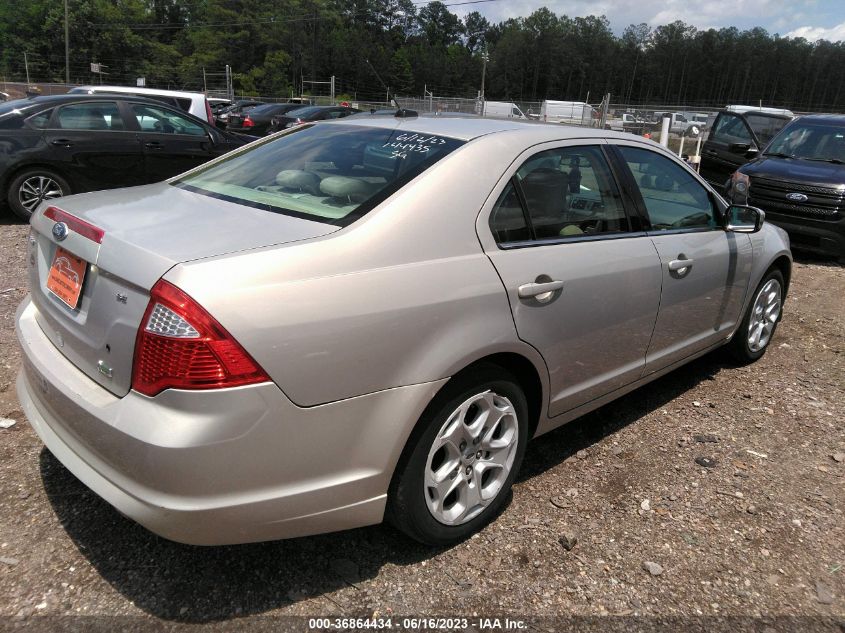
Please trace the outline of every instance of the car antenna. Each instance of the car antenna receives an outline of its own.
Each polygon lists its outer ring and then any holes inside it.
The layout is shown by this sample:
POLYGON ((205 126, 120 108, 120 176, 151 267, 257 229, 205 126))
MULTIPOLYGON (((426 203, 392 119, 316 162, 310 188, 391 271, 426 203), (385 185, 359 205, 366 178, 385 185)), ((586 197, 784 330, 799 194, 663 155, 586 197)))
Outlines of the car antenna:
MULTIPOLYGON (((390 100, 390 102, 397 110, 394 116, 401 118, 416 117, 419 115, 416 111, 403 108, 399 102, 395 95, 390 100)), ((390 94, 390 90, 367 58, 364 60, 389 96, 390 94)))

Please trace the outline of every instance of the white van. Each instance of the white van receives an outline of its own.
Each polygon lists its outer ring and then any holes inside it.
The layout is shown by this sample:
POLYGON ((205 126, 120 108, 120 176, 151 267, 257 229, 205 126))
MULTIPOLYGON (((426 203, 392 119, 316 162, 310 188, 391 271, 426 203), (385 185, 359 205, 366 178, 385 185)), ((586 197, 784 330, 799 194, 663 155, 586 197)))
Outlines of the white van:
POLYGON ((511 102, 485 101, 483 116, 489 117, 526 119, 528 118, 515 103, 511 102))
POLYGON ((597 113, 595 109, 585 102, 544 100, 541 105, 540 116, 541 121, 557 123, 565 123, 581 125, 591 125, 593 119, 597 113))
POLYGON ((99 85, 73 87, 68 93, 77 94, 127 94, 146 97, 152 99, 158 100, 169 105, 176 107, 214 125, 214 119, 205 94, 201 93, 153 89, 149 88, 99 85))

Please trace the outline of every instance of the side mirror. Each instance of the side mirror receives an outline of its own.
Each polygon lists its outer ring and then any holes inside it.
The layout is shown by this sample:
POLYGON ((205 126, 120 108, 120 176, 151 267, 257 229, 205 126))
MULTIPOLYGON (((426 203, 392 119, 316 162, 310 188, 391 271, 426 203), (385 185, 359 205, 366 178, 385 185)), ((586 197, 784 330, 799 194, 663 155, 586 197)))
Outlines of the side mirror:
POLYGON ((728 151, 732 153, 739 154, 744 154, 750 150, 752 146, 748 143, 731 143, 728 147, 728 151))
POLYGON ((744 205, 731 205, 725 212, 725 218, 724 227, 726 231, 741 233, 754 233, 759 231, 762 227, 765 220, 765 214, 763 210, 755 207, 744 205))
POLYGON ((759 153, 759 149, 752 147, 750 147, 745 153, 745 157, 751 160, 757 157, 759 153))

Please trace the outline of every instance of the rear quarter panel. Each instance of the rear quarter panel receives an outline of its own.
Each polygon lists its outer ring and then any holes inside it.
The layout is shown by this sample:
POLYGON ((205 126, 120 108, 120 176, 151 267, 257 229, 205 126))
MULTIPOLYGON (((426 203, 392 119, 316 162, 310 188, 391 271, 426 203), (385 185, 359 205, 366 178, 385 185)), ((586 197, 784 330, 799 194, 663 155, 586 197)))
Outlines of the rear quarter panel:
POLYGON ((447 157, 359 221, 327 238, 179 265, 165 276, 205 306, 238 339, 296 405, 310 406, 385 389, 437 380, 451 375, 488 353, 519 352, 533 363, 545 384, 547 371, 536 351, 518 339, 504 288, 489 259, 483 254, 475 230, 475 220, 482 206, 516 152, 503 134, 469 143, 447 157))

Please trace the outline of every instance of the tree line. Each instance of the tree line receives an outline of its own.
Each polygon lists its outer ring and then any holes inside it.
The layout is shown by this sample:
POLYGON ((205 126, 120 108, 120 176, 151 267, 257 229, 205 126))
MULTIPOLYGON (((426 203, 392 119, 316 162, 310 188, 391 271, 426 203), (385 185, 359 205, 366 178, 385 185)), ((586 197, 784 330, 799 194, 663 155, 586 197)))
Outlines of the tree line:
MULTIPOLYGON (((485 96, 489 99, 526 102, 554 99, 598 101, 609 92, 614 103, 716 106, 732 103, 775 105, 801 110, 839 110, 845 106, 845 46, 842 42, 810 41, 771 34, 760 27, 741 31, 735 27, 701 30, 679 21, 653 28, 633 23, 616 36, 605 16, 571 17, 540 8, 527 16, 492 24, 477 11, 460 18, 443 2, 422 3, 411 0, 69 0, 70 82, 135 84, 135 77, 145 77, 148 86, 202 90, 204 68, 207 88, 222 87, 222 70, 230 64, 236 93, 283 97, 310 90, 325 93, 325 85, 308 83, 336 77, 336 91, 360 100, 385 100, 384 82, 394 94, 475 97, 479 92, 486 57, 485 96), (102 63, 107 74, 101 77, 90 73, 90 62, 102 63)), ((24 52, 32 81, 64 82, 64 5, 54 0, 0 3, 0 73, 5 81, 25 80, 24 52)))

